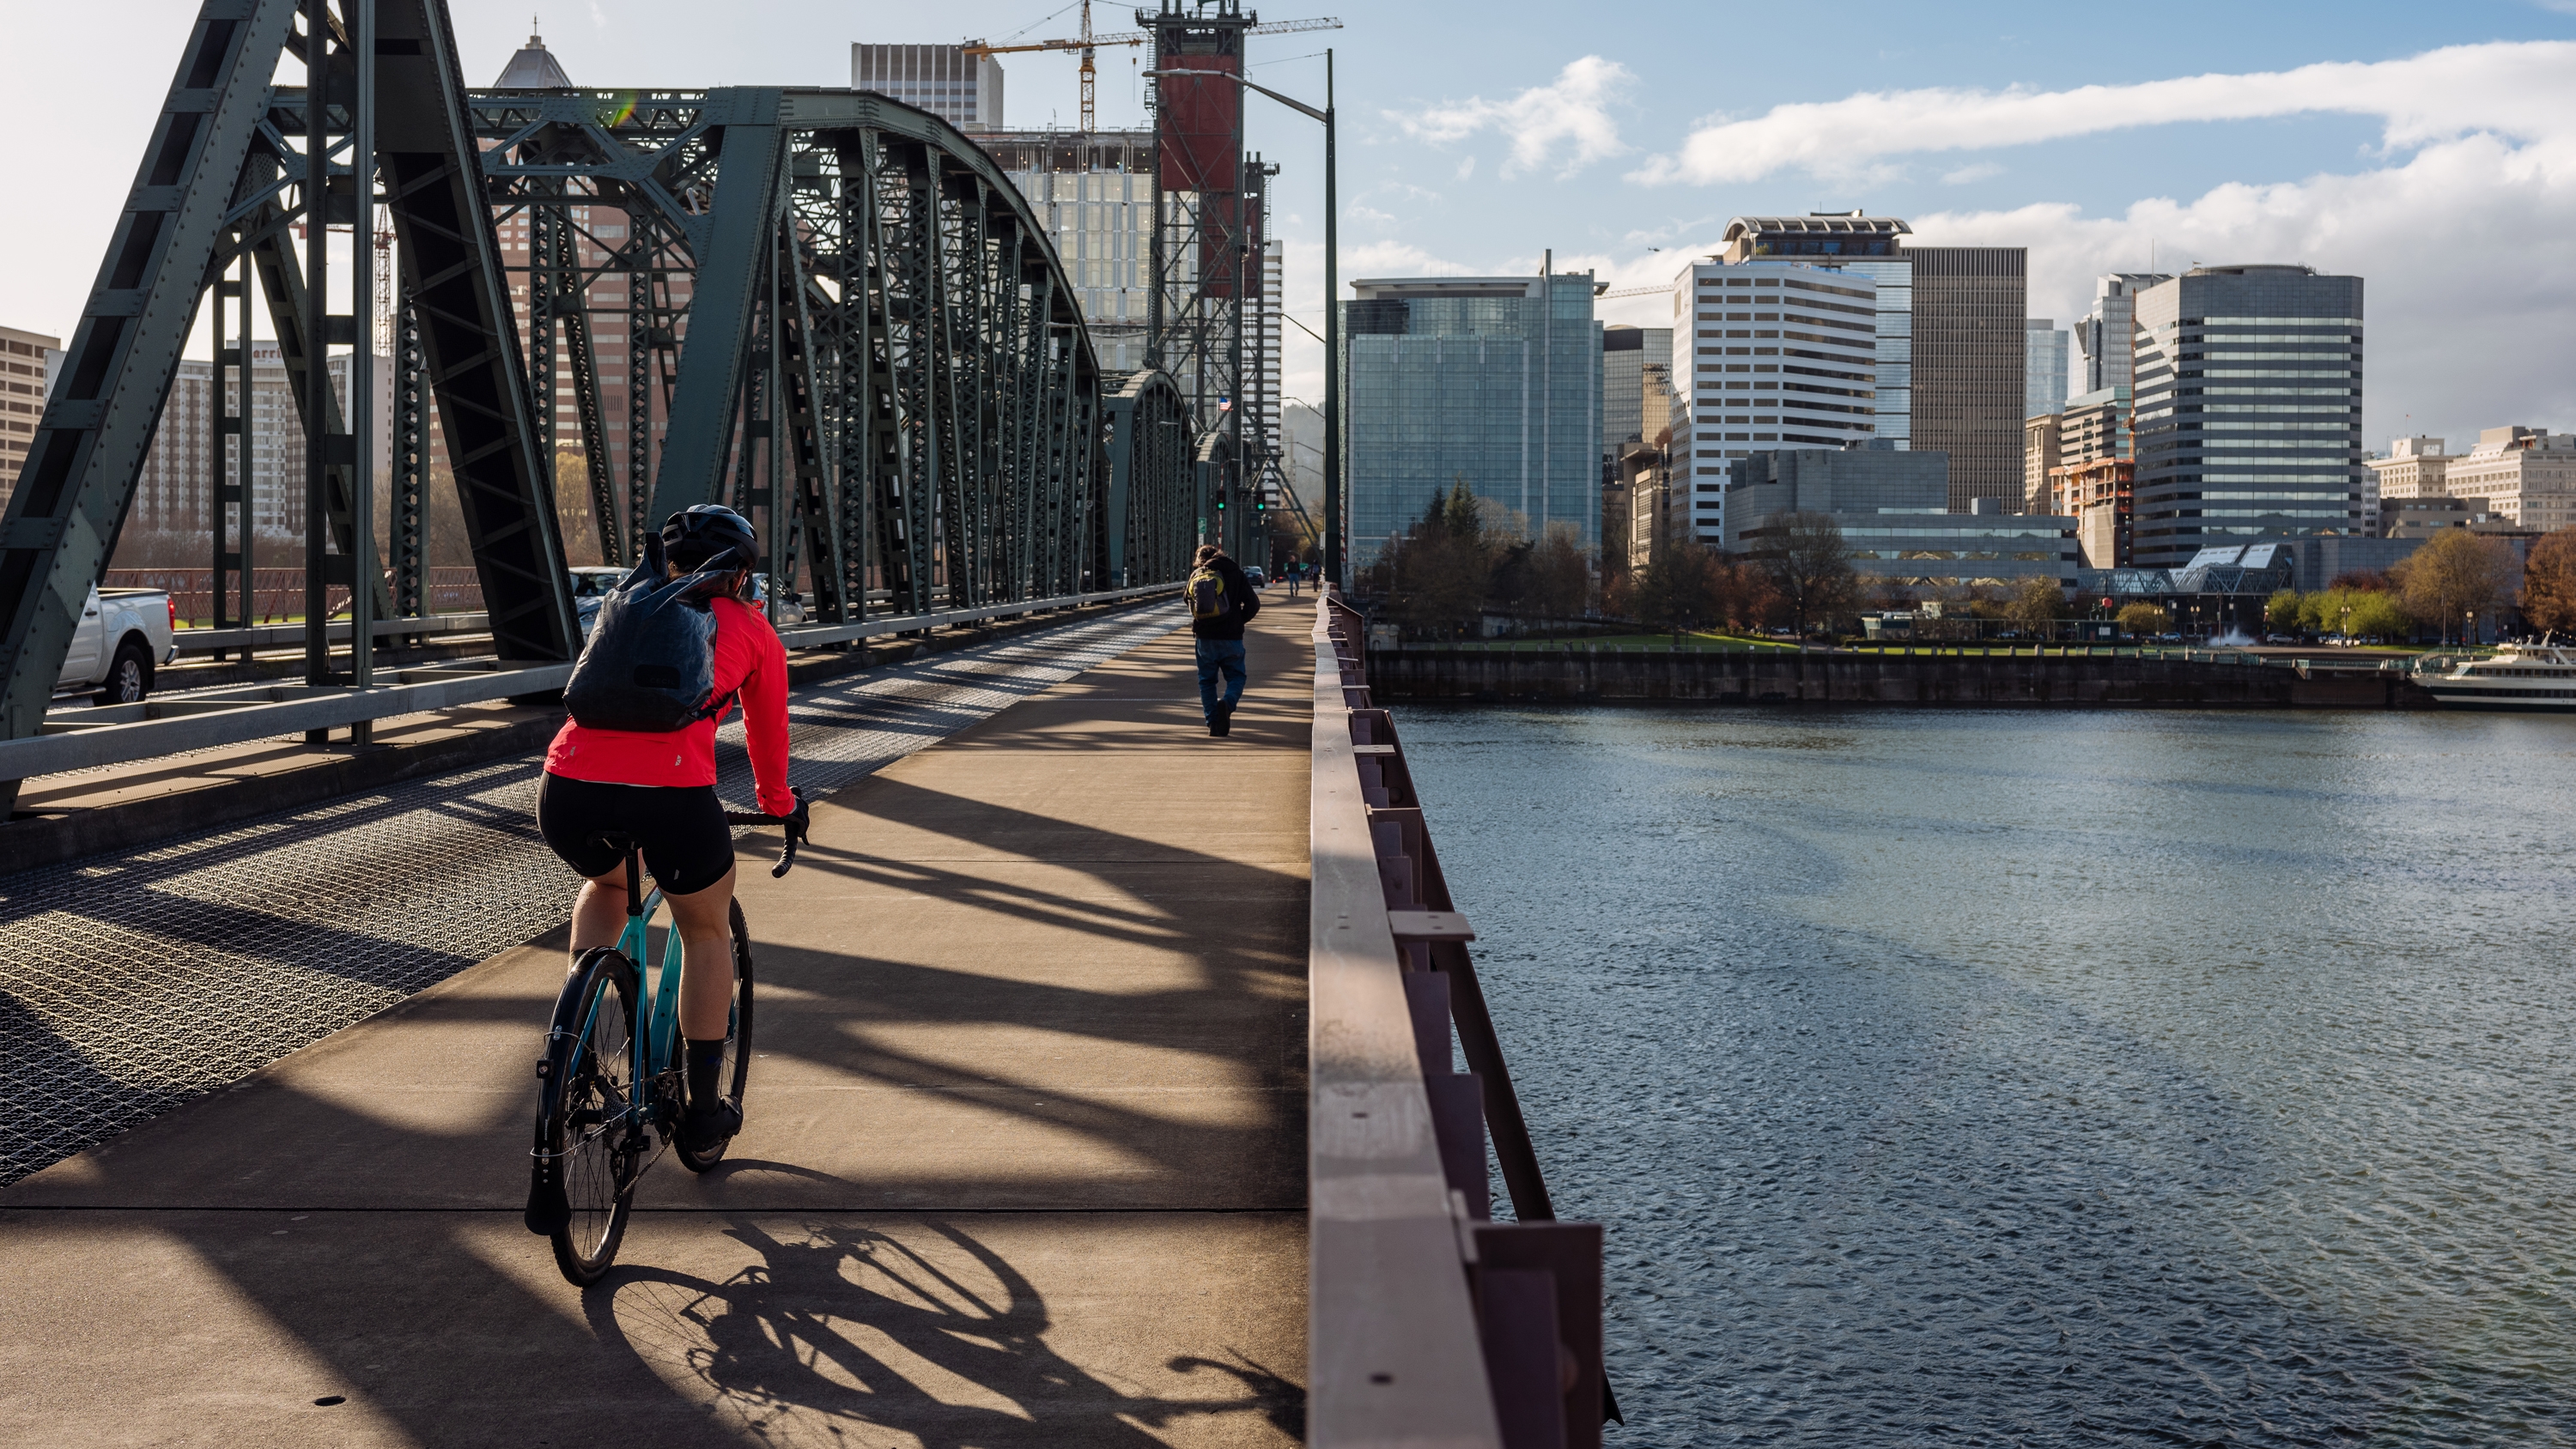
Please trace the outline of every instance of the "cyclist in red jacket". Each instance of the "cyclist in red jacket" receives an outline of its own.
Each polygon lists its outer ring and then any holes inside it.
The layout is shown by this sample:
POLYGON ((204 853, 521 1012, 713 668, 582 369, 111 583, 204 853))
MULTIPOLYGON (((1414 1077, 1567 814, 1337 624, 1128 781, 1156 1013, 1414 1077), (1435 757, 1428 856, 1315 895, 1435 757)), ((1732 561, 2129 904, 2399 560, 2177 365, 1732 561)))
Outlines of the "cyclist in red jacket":
MULTIPOLYGON (((599 730, 568 720, 550 746, 536 810, 540 832, 551 850, 586 879, 574 909, 571 942, 574 959, 590 948, 616 946, 628 914, 623 854, 601 843, 605 833, 630 836, 673 909, 684 948, 679 1011, 690 1105, 681 1130, 692 1151, 705 1151, 740 1131, 741 1113, 721 1098, 717 1077, 729 1028, 733 975, 728 918, 734 885, 734 848, 715 787, 714 741, 725 711, 672 733, 599 730)), ((803 809, 788 786, 787 674, 784 649, 768 619, 749 603, 753 566, 761 555, 750 523, 728 508, 702 504, 672 516, 661 533, 672 578, 708 570, 731 570, 708 585, 716 624, 713 671, 715 699, 739 690, 759 806, 768 814, 788 818, 803 809)))

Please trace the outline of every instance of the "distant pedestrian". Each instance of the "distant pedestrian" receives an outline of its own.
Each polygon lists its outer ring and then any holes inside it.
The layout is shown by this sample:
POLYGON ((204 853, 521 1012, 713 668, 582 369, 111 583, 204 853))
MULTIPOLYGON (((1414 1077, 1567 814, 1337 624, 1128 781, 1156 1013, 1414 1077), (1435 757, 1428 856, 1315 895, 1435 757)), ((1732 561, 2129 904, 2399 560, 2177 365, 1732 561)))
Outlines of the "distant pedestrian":
POLYGON ((1202 545, 1197 550, 1194 569, 1185 586, 1184 599, 1192 617, 1199 690, 1210 737, 1229 735, 1231 719, 1247 682, 1245 626, 1259 611, 1261 603, 1241 567, 1215 545, 1202 545), (1221 698, 1218 687, 1220 673, 1225 681, 1221 698))
POLYGON ((1294 602, 1299 596, 1299 586, 1302 570, 1300 563, 1292 560, 1284 566, 1284 575, 1288 588, 1287 599, 1294 602))

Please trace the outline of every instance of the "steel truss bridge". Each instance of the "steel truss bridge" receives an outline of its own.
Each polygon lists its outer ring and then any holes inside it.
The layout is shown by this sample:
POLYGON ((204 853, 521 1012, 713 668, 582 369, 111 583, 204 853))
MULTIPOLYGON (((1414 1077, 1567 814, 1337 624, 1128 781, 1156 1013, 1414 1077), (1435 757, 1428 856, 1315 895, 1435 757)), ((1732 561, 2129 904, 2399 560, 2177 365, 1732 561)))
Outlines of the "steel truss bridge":
POLYGON ((693 503, 728 502, 760 524, 773 579, 800 581, 810 608, 803 643, 843 642, 892 624, 1051 604, 1180 578, 1219 478, 1182 392, 1160 371, 1104 376, 1061 263, 1028 205, 981 150, 944 121, 868 92, 812 89, 473 91, 465 86, 443 0, 204 0, 0 528, 1 778, 11 742, 37 735, 90 586, 102 577, 202 308, 214 334, 210 491, 217 627, 246 622, 252 551, 251 308, 260 297, 299 410, 306 463, 306 617, 324 617, 328 586, 354 584, 348 651, 306 629, 308 690, 371 690, 378 621, 421 615, 432 488, 455 488, 499 663, 530 693, 579 650, 554 480, 558 378, 567 374, 601 556, 626 562, 658 519, 693 503), (372 357, 370 233, 391 230, 391 358, 372 357), (329 232, 347 228, 357 281, 345 310, 331 307, 329 232), (372 368, 391 366, 390 459, 374 461, 372 368), (603 387, 596 346, 607 327, 624 329, 624 386, 603 387), (353 347, 345 417, 323 361, 334 345, 353 347), (524 223, 524 256, 504 252, 501 223, 524 223), (377 487, 386 489, 382 565, 374 525, 377 487))

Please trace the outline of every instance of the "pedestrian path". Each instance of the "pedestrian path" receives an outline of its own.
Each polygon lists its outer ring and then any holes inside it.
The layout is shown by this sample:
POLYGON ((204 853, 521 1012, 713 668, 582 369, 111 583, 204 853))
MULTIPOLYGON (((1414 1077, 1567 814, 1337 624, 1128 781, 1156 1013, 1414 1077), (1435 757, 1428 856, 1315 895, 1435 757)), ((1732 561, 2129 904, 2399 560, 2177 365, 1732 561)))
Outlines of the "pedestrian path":
POLYGON ((615 1275, 585 1295, 559 1279, 545 1244, 518 1226, 540 1022, 561 978, 560 937, 504 952, 245 1079, 0 1191, 0 1300, 12 1304, 12 1333, 0 1337, 0 1442, 275 1444, 1263 1445, 1297 1442, 1305 1346, 1304 995, 1310 658, 1301 611, 1273 609, 1252 630, 1253 689, 1231 739, 1209 740, 1198 723, 1187 632, 1159 636, 854 783, 817 808, 812 846, 786 881, 742 874, 761 975, 749 1124, 720 1171, 694 1179, 667 1156, 647 1179, 615 1275))

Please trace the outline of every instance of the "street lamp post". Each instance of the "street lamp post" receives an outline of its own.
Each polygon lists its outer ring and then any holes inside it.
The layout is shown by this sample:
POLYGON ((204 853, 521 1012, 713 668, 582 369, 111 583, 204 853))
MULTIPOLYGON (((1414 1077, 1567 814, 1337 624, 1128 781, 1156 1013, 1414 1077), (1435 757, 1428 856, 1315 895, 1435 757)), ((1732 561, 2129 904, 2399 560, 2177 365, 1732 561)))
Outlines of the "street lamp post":
POLYGON ((1333 81, 1333 50, 1325 50, 1327 102, 1321 110, 1231 72, 1208 70, 1152 70, 1141 73, 1146 78, 1159 80, 1182 75, 1193 80, 1225 78, 1323 123, 1325 144, 1324 192, 1325 198, 1326 375, 1324 417, 1325 435, 1323 521, 1324 578, 1337 589, 1342 585, 1343 533, 1341 522, 1340 421, 1341 376, 1339 363, 1336 135, 1333 81))

